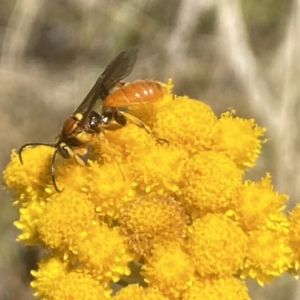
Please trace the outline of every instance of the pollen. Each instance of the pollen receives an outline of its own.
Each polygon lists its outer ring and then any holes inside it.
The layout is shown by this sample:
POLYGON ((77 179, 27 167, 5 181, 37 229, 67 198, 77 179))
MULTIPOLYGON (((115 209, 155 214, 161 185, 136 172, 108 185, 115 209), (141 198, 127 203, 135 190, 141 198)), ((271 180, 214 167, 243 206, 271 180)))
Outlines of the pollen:
POLYGON ((148 257, 155 244, 162 244, 168 242, 181 241, 186 235, 186 225, 189 220, 184 210, 176 200, 170 197, 164 197, 153 194, 149 194, 141 197, 138 199, 130 203, 123 211, 119 220, 121 232, 126 239, 129 246, 137 255, 148 257))
MULTIPOLYGON (((88 176, 89 172, 85 166, 80 165, 74 161, 68 159, 68 163, 60 164, 56 164, 55 174, 55 178, 56 184, 60 190, 64 190, 65 188, 69 190, 75 191, 81 193, 86 193, 88 186, 89 186, 88 181, 88 176)), ((47 188, 48 193, 57 193, 52 186, 47 188)))
POLYGON ((68 271, 68 267, 66 262, 62 262, 61 260, 56 257, 52 256, 46 256, 38 263, 39 269, 36 271, 31 271, 31 275, 35 278, 31 283, 31 287, 35 289, 35 296, 42 298, 47 297, 55 285, 55 283, 60 281, 61 279, 65 277, 68 271))
POLYGON ((131 173, 132 171, 131 177, 135 178, 135 185, 141 190, 147 193, 154 192, 163 195, 167 195, 171 193, 178 192, 181 187, 187 184, 183 176, 184 166, 188 158, 188 156, 184 149, 165 145, 159 147, 155 146, 156 147, 148 147, 147 151, 140 152, 135 154, 134 157, 130 157, 131 173))
POLYGON ((73 191, 67 190, 63 193, 57 193, 52 195, 45 207, 44 212, 37 225, 39 235, 44 244, 49 248, 59 250, 64 252, 75 251, 78 241, 79 236, 85 232, 87 226, 97 221, 97 216, 93 204, 88 199, 86 194, 77 193, 73 191))
POLYGON ((112 281, 115 282, 119 280, 121 276, 130 274, 130 270, 127 264, 131 261, 131 257, 128 252, 124 239, 120 234, 118 228, 108 228, 106 224, 92 224, 83 231, 78 238, 77 253, 78 260, 81 262, 77 269, 79 271, 90 274, 96 279, 106 282, 112 281))
POLYGON ((170 298, 166 298, 161 292, 154 288, 144 288, 136 284, 132 284, 122 289, 115 295, 114 299, 117 300, 129 300, 127 299, 136 300, 167 300, 170 298))
POLYGON ((27 147, 22 152, 22 157, 23 165, 21 162, 18 154, 13 150, 10 161, 3 173, 4 186, 8 189, 14 188, 18 194, 17 201, 21 203, 25 202, 27 203, 28 199, 37 198, 46 196, 45 189, 46 184, 51 180, 50 173, 50 168, 51 156, 53 155, 54 149, 50 147, 42 146, 36 147, 27 147))
POLYGON ((262 144, 266 140, 261 138, 266 129, 257 125, 256 126, 254 119, 244 119, 233 116, 233 112, 227 112, 222 114, 221 118, 216 122, 212 139, 212 150, 223 153, 235 162, 240 168, 245 169, 254 165, 256 159, 260 153, 262 144))
POLYGON ((230 207, 236 196, 238 189, 242 182, 242 173, 234 163, 234 162, 224 155, 223 154, 211 151, 203 151, 192 157, 186 164, 184 171, 184 175, 188 183, 187 186, 182 188, 178 193, 180 200, 187 208, 193 217, 204 215, 208 212, 225 212, 230 207))
POLYGON ((87 274, 79 273, 75 272, 71 272, 67 274, 53 285, 53 289, 49 293, 48 299, 56 300, 67 299, 75 299, 98 300, 103 300, 107 299, 107 294, 108 294, 102 286, 100 286, 99 282, 91 276, 87 274))
POLYGON ((245 282, 239 280, 234 277, 223 277, 221 278, 211 278, 203 280, 199 278, 197 282, 195 282, 183 296, 181 300, 196 300, 200 299, 213 300, 219 299, 226 300, 250 300, 245 282))
POLYGON ((283 220, 282 212, 285 208, 285 204, 289 196, 274 191, 269 173, 258 182, 247 181, 242 185, 241 185, 238 191, 237 198, 236 216, 245 230, 254 230, 259 228, 276 226, 276 224, 283 226, 282 220, 283 220))
MULTIPOLYGON (((133 124, 130 123, 124 127, 114 131, 110 131, 108 130, 103 133, 103 142, 101 139, 101 147, 103 155, 103 160, 107 162, 117 161, 118 162, 127 161, 132 154, 141 153, 145 152, 149 147, 157 147, 155 137, 148 133, 143 129, 133 124)), ((163 136, 160 137, 164 138, 163 136)))
POLYGON ((108 164, 106 163, 102 165, 96 162, 90 161, 89 164, 89 172, 86 176, 89 182, 86 192, 90 200, 93 204, 99 216, 104 216, 106 215, 114 219, 118 219, 121 210, 127 203, 135 199, 136 195, 135 187, 133 184, 133 178, 129 171, 128 165, 121 162, 112 162, 108 164))
POLYGON ((187 249, 191 256, 195 267, 199 276, 203 277, 208 276, 228 276, 236 273, 241 267, 246 254, 248 239, 246 235, 237 224, 224 215, 218 214, 208 214, 201 219, 196 220, 189 229, 189 236, 187 249))
POLYGON ((190 257, 178 243, 167 243, 165 244, 156 244, 153 250, 153 256, 146 262, 142 268, 142 273, 144 276, 146 281, 150 287, 157 287, 166 297, 170 297, 172 299, 179 299, 184 292, 193 284, 195 271, 190 257))
POLYGON ((265 229, 256 230, 249 233, 248 250, 241 276, 254 279, 261 285, 271 281, 275 277, 279 276, 289 269, 293 260, 293 252, 289 244, 287 234, 285 234, 280 230, 277 231, 265 229))
POLYGON ((154 125, 154 133, 169 141, 169 143, 175 146, 183 147, 190 154, 198 153, 199 151, 208 149, 211 147, 212 129, 217 120, 215 115, 209 106, 200 101, 191 99, 187 97, 175 97, 173 101, 167 102, 161 108, 157 114, 157 120, 154 125))
POLYGON ((19 220, 14 222, 15 227, 19 229, 22 233, 18 236, 17 240, 25 242, 25 244, 30 245, 35 245, 41 243, 41 238, 38 231, 38 226, 39 220, 43 217, 45 209, 45 204, 43 201, 39 202, 34 201, 30 203, 25 207, 21 207, 19 213, 20 211, 20 216, 19 220))

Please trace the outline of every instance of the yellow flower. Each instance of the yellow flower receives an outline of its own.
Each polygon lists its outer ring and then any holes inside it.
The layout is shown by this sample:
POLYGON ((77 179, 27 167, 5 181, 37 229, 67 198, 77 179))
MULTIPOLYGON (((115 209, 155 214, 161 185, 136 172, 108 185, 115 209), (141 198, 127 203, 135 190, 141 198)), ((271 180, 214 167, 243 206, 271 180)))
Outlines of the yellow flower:
POLYGON ((194 278, 194 268, 191 260, 189 256, 178 243, 169 243, 165 244, 156 244, 152 252, 153 256, 143 265, 142 270, 145 280, 149 285, 149 287, 156 287, 167 297, 171 299, 178 299, 187 288, 192 285, 194 278))
MULTIPOLYGON (((109 163, 107 167, 103 166, 99 171, 104 176, 109 177, 105 180, 114 180, 124 176, 117 181, 121 188, 122 181, 126 183, 131 182, 134 188, 147 192, 156 192, 160 194, 165 194, 176 191, 185 184, 182 174, 182 169, 185 163, 188 159, 188 155, 186 149, 169 144, 168 141, 158 141, 145 131, 131 124, 114 132, 107 132, 105 135, 108 139, 102 146, 104 160, 109 163), (112 176, 107 175, 112 173, 112 176)), ((155 137, 165 139, 164 135, 155 137)), ((127 190, 122 186, 123 193, 127 190)), ((117 186, 115 190, 119 190, 117 186)))
POLYGON ((206 216, 195 221, 189 229, 189 241, 187 249, 192 259, 194 265, 199 275, 203 277, 212 275, 219 276, 229 276, 236 273, 241 267, 246 254, 247 244, 247 235, 239 228, 237 224, 224 215, 218 214, 207 214, 206 216))
MULTIPOLYGON (((252 278, 262 284, 286 271, 295 273, 300 265, 298 208, 292 212, 289 219, 282 213, 288 197, 274 191, 268 174, 259 182, 242 181, 245 169, 253 165, 261 149, 264 128, 257 126, 254 121, 234 117, 232 112, 223 113, 219 121, 209 106, 202 102, 183 97, 172 96, 169 83, 164 87, 165 97, 123 109, 146 124, 136 122, 132 116, 123 128, 116 130, 102 130, 99 134, 89 132, 79 125, 77 129, 69 138, 80 141, 87 148, 86 165, 79 165, 74 158, 64 159, 58 151, 54 164, 51 159, 57 149, 43 146, 27 147, 22 152, 23 165, 14 150, 11 159, 3 174, 4 184, 7 189, 15 189, 15 202, 20 207, 20 219, 14 223, 21 231, 18 239, 29 245, 42 245, 49 254, 39 263, 39 269, 32 272, 34 279, 32 284, 37 296, 45 300, 68 299, 106 299, 112 297, 109 286, 119 286, 123 280, 130 284, 115 295, 116 299, 218 299, 249 300, 244 282, 237 279, 252 278), (147 284, 147 288, 138 287, 132 283, 147 284)), ((67 145, 76 152, 77 148, 66 139, 67 145)))
POLYGON ((88 169, 89 172, 87 176, 89 186, 87 189, 87 193, 90 200, 93 203, 96 210, 99 215, 103 216, 107 215, 113 218, 118 218, 121 210, 124 205, 136 197, 135 187, 132 181, 132 177, 127 170, 128 166, 123 163, 113 162, 101 165, 99 163, 90 161, 88 169))
POLYGON ((165 145, 156 145, 152 148, 150 144, 148 149, 142 152, 135 153, 134 157, 130 157, 131 177, 135 177, 134 182, 138 189, 147 193, 151 192, 155 192, 159 194, 164 195, 176 192, 183 186, 187 184, 182 175, 183 171, 184 165, 188 158, 187 153, 182 149, 176 147, 165 145))
POLYGON ((151 288, 144 288, 135 284, 126 287, 119 291, 113 299, 118 300, 129 300, 127 299, 136 300, 168 300, 168 298, 167 298, 160 293, 157 289, 151 288))
POLYGON ((248 277, 256 280, 261 285, 282 274, 290 268, 293 258, 293 252, 289 245, 287 235, 283 233, 281 229, 277 231, 265 229, 261 229, 249 232, 248 252, 241 274, 242 278, 248 277))
POLYGON ((18 241, 24 241, 28 245, 32 245, 39 244, 41 241, 38 230, 38 223, 41 217, 43 218, 45 207, 45 202, 37 202, 33 201, 26 206, 28 207, 21 207, 19 211, 20 211, 20 219, 13 224, 19 229, 23 232, 18 236, 18 241))
MULTIPOLYGON (((129 156, 133 156, 139 153, 144 153, 148 149, 157 146, 156 140, 148 133, 143 129, 139 127, 134 124, 129 123, 124 127, 114 131, 104 131, 103 136, 100 140, 95 140, 96 147, 101 148, 103 161, 108 163, 113 162, 117 162, 119 163, 127 160, 129 156)), ((162 135, 161 138, 165 138, 162 135)))
POLYGON ((74 272, 70 272, 65 276, 58 281, 53 287, 53 288, 44 299, 55 300, 69 299, 100 300, 106 300, 109 293, 109 291, 105 291, 103 287, 99 283, 98 281, 88 274, 74 272))
POLYGON ((137 254, 140 255, 149 256, 154 244, 161 244, 174 241, 180 241, 185 235, 186 225, 188 222, 188 218, 185 212, 178 202, 174 199, 170 197, 166 197, 158 196, 154 194, 150 194, 141 197, 135 201, 134 201, 124 209, 119 220, 121 232, 126 238, 130 248, 137 254))
POLYGON ((237 206, 234 214, 236 218, 241 224, 244 230, 254 230, 260 228, 266 227, 270 228, 274 227, 278 224, 282 226, 283 217, 282 212, 285 207, 285 203, 289 196, 274 191, 271 182, 271 178, 270 174, 266 174, 266 176, 262 178, 260 182, 256 183, 257 182, 246 181, 239 189, 237 197, 237 206))
POLYGON ((97 221, 97 216, 93 204, 88 199, 86 194, 72 191, 72 190, 67 189, 62 193, 56 193, 51 196, 38 223, 38 231, 40 237, 48 249, 54 249, 62 251, 63 253, 76 252, 76 248, 78 243, 78 237, 85 232, 86 228, 97 221))
POLYGON ((34 279, 31 283, 31 287, 35 289, 35 296, 45 299, 51 291, 57 282, 58 282, 65 277, 68 271, 67 263, 63 262, 59 259, 55 257, 51 256, 47 256, 38 263, 39 268, 38 271, 30 271, 34 279))
POLYGON ((76 247, 77 257, 80 263, 76 270, 91 274, 96 279, 106 282, 113 281, 115 282, 119 280, 121 276, 130 274, 130 270, 127 264, 132 260, 127 250, 124 239, 119 233, 118 228, 109 228, 104 224, 92 224, 84 230, 78 238, 78 243, 76 247))
POLYGON ((26 206, 27 201, 32 201, 46 196, 45 187, 51 180, 50 173, 50 165, 51 157, 54 151, 53 148, 42 146, 33 148, 29 147, 23 150, 22 155, 23 165, 21 162, 18 154, 13 150, 10 161, 3 173, 3 178, 5 186, 8 190, 14 188, 17 193, 17 202, 26 206))
POLYGON ((236 196, 239 185, 240 187, 242 176, 242 171, 238 169, 236 165, 227 157, 220 153, 209 151, 203 151, 192 157, 190 159, 186 164, 184 171, 184 175, 188 183, 187 187, 183 187, 178 193, 181 201, 187 207, 193 218, 206 214, 208 212, 223 212, 227 210, 236 196))
MULTIPOLYGON (((89 170, 86 166, 81 166, 71 159, 69 159, 64 161, 64 163, 60 163, 55 165, 55 180, 56 184, 61 191, 72 192, 86 193, 89 186, 89 182, 88 178, 89 170)), ((53 186, 53 185, 47 187, 46 191, 50 194, 54 193, 55 194, 57 193, 53 186)))
POLYGON ((260 139, 265 131, 265 128, 257 126, 252 118, 247 120, 233 116, 233 112, 225 112, 215 125, 212 141, 213 144, 212 149, 219 152, 223 153, 235 162, 242 169, 248 168, 254 165, 256 159, 260 153, 261 149, 261 144, 265 141, 260 139))
POLYGON ((191 286, 188 291, 184 293, 182 300, 197 300, 201 299, 210 300, 250 300, 245 282, 239 280, 233 277, 223 277, 221 278, 215 278, 202 280, 200 279, 191 286))
POLYGON ((176 97, 171 101, 167 101, 160 109, 157 114, 157 120, 154 124, 154 131, 158 136, 168 140, 170 144, 179 147, 184 148, 188 153, 193 154, 197 153, 200 151, 211 148, 212 128, 216 121, 216 117, 209 106, 200 101, 191 99, 185 97, 176 97))

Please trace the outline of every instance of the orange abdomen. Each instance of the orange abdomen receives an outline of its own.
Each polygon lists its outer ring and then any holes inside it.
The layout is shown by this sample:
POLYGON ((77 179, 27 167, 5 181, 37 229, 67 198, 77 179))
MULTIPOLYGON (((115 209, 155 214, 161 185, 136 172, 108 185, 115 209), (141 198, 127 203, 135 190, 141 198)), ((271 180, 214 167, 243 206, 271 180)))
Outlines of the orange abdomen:
POLYGON ((164 96, 167 92, 167 87, 158 82, 150 80, 138 80, 131 83, 127 83, 122 87, 112 92, 104 99, 103 106, 103 112, 108 107, 125 107, 139 104, 144 103, 155 101, 164 96))

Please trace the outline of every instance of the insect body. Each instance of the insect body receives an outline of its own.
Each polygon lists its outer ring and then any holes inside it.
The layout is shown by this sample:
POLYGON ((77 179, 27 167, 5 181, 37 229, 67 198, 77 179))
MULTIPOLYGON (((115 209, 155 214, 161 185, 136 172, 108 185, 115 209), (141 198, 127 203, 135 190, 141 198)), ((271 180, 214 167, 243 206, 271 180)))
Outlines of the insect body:
POLYGON ((86 148, 93 134, 98 133, 93 128, 92 124, 91 113, 96 114, 93 110, 99 101, 103 101, 112 89, 116 86, 121 86, 123 85, 119 82, 130 74, 136 61, 137 48, 132 48, 122 52, 113 59, 97 80, 92 88, 71 116, 67 118, 63 125, 60 133, 53 144, 41 143, 28 143, 22 146, 19 151, 19 157, 22 164, 22 151, 28 146, 34 146, 41 145, 55 148, 51 161, 51 173, 53 185, 56 191, 60 192, 55 180, 55 171, 54 164, 57 151, 64 158, 69 158, 73 157, 81 164, 85 164, 79 156, 86 152, 86 148))
MULTIPOLYGON (((152 134, 151 129, 139 119, 131 114, 125 111, 127 107, 148 103, 161 98, 166 92, 166 88, 158 82, 149 80, 139 80, 132 83, 124 84, 121 80, 128 76, 132 70, 136 60, 137 48, 132 48, 122 52, 113 59, 100 76, 92 88, 71 116, 66 119, 63 125, 60 133, 53 144, 41 143, 28 143, 22 146, 19 151, 19 157, 22 164, 22 151, 28 146, 36 146, 41 145, 51 147, 55 149, 51 159, 51 173, 53 185, 56 191, 60 192, 55 179, 55 169, 54 165, 56 154, 59 153, 64 159, 73 158, 80 164, 84 165, 84 161, 79 157, 87 152, 87 146, 90 142, 94 134, 98 133, 103 129, 113 130, 125 126, 128 120, 144 128, 147 132, 152 134), (98 103, 102 104, 102 110, 100 114, 94 110, 98 103)), ((165 140, 155 137, 159 141, 167 142, 165 140)))

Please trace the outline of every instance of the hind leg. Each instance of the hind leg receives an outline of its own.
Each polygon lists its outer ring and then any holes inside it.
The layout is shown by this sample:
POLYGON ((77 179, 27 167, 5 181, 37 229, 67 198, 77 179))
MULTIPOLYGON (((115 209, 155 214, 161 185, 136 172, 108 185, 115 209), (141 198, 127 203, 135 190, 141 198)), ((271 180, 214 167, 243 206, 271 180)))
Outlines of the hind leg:
POLYGON ((133 123, 139 127, 142 128, 154 138, 157 142, 162 143, 168 143, 168 141, 164 139, 158 137, 154 135, 150 127, 148 126, 142 121, 136 117, 129 113, 122 111, 116 111, 115 113, 120 115, 122 116, 128 121, 133 123))

